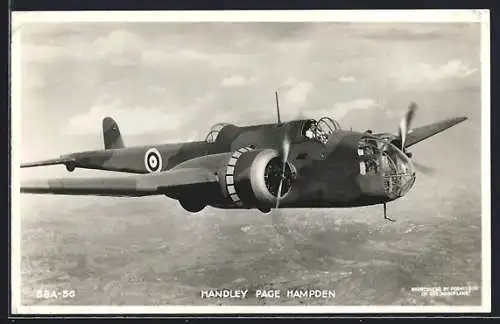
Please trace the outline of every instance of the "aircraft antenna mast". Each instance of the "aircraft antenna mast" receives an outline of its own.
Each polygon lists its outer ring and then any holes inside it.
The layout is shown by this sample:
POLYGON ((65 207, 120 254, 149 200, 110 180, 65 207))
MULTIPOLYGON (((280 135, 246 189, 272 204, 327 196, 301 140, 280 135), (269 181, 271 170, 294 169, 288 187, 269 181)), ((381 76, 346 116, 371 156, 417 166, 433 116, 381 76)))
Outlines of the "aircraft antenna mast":
POLYGON ((279 106, 278 91, 275 91, 276 104, 277 114, 278 121, 278 125, 281 125, 280 113, 279 106))

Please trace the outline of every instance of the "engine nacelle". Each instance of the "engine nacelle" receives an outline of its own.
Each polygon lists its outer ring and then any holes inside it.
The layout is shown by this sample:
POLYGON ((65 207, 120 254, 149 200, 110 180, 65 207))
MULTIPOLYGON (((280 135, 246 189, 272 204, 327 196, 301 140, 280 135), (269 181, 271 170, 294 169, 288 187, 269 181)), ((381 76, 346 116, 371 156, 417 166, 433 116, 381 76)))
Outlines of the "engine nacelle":
MULTIPOLYGON (((401 148, 402 144, 401 139, 400 137, 393 134, 387 133, 383 134, 381 134, 380 137, 388 142, 398 148, 401 148)), ((403 149, 404 153, 410 158, 412 158, 412 153, 406 151, 406 149, 403 149)))
POLYGON ((294 166, 290 163, 286 161, 284 173, 282 158, 276 150, 270 149, 253 149, 249 147, 244 147, 234 152, 219 173, 221 175, 220 180, 223 191, 229 200, 236 205, 249 208, 255 207, 260 208, 272 207, 276 204, 281 180, 283 178, 281 189, 281 199, 285 198, 289 193, 292 188, 292 181, 296 173, 294 166))

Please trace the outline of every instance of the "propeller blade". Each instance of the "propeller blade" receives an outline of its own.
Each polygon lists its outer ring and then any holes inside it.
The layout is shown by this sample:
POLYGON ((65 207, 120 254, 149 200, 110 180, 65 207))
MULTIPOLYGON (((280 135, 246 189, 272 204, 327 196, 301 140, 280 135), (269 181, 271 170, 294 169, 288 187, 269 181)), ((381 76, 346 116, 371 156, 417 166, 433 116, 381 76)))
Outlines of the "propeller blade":
POLYGON ((415 102, 411 102, 408 108, 408 110, 404 117, 402 119, 399 126, 399 136, 401 140, 401 150, 404 151, 406 140, 406 138, 416 111, 418 106, 415 102))
POLYGON ((288 137, 288 133, 285 132, 281 146, 282 170, 280 182, 278 188, 277 194, 277 198, 275 208, 271 213, 271 218, 273 226, 276 232, 284 238, 287 246, 293 243, 293 238, 290 234, 290 230, 286 224, 281 213, 282 212, 279 208, 281 200, 281 192, 283 187, 283 183, 285 176, 285 170, 287 163, 290 151, 290 141, 288 137))
POLYGON ((276 209, 280 207, 279 206, 281 198, 281 192, 285 175, 285 170, 290 150, 290 143, 287 132, 285 133, 282 144, 282 153, 281 151, 282 159, 282 172, 277 194, 276 209))
POLYGON ((431 175, 435 173, 435 169, 431 167, 429 167, 415 161, 412 161, 412 162, 414 166, 417 171, 426 174, 431 175))
POLYGON ((278 209, 279 207, 280 202, 281 198, 281 192, 283 181, 283 179, 281 179, 280 182, 278 189, 278 194, 275 208, 278 209))
POLYGON ((288 160, 288 158, 290 150, 290 141, 286 132, 285 134, 282 145, 282 156, 283 164, 285 165, 288 160))

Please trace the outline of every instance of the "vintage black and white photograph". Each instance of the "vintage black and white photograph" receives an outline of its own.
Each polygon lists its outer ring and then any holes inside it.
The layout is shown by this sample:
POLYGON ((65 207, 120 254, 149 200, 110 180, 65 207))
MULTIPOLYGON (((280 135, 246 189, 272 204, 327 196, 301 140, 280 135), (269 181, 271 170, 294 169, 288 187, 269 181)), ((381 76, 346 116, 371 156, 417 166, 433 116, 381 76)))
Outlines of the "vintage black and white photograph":
POLYGON ((102 12, 14 13, 12 24, 12 243, 13 313, 210 313, 481 312, 490 311, 489 98, 489 13, 470 11, 235 12, 176 13, 168 12, 102 12))

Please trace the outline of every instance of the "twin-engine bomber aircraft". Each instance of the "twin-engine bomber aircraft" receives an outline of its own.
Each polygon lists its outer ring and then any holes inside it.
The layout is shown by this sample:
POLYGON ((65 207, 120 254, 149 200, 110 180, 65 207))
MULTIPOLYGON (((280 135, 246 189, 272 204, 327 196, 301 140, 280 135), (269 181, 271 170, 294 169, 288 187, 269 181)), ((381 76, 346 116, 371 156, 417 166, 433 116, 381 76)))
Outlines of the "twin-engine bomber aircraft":
POLYGON ((467 119, 466 117, 454 118, 409 130, 417 106, 413 102, 399 125, 399 134, 348 131, 342 130, 338 122, 328 117, 317 120, 304 119, 281 123, 278 97, 276 92, 278 123, 239 127, 232 124, 215 124, 204 141, 129 147, 125 146, 117 124, 111 117, 104 118, 102 124, 105 149, 68 154, 55 159, 22 164, 20 168, 64 164, 69 172, 77 168, 106 170, 135 174, 112 177, 82 178, 67 178, 21 183, 21 193, 76 195, 118 196, 131 197, 162 195, 178 200, 184 209, 190 212, 197 212, 208 206, 226 209, 245 209, 256 208, 265 213, 270 212, 272 208, 320 208, 353 207, 383 204, 386 220, 386 203, 405 195, 415 183, 415 169, 419 165, 411 161, 412 154, 406 150, 411 146, 467 119))

